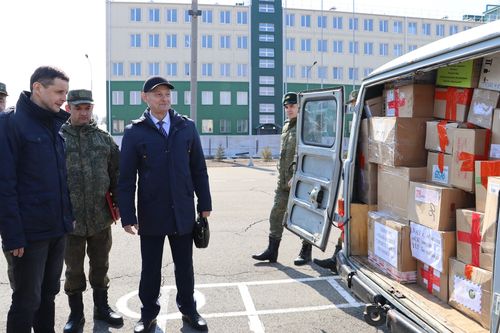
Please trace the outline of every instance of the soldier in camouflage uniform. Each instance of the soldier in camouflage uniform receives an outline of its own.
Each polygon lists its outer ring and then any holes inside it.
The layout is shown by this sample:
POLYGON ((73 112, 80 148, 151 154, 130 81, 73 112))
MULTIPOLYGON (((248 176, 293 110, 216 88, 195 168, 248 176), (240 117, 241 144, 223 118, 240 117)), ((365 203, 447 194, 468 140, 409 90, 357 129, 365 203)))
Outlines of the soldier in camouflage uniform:
POLYGON ((63 332, 78 332, 84 324, 82 293, 86 288, 86 279, 84 269, 85 250, 86 246, 90 264, 89 281, 93 289, 94 309, 94 318, 103 320, 112 325, 123 325, 123 318, 108 306, 107 291, 109 284, 107 273, 109 266, 108 256, 112 245, 112 235, 111 230, 112 218, 105 196, 109 190, 113 201, 117 204, 116 188, 119 175, 119 148, 109 133, 98 128, 96 122, 92 119, 93 103, 91 91, 85 90, 73 90, 68 93, 66 109, 71 115, 67 123, 62 126, 61 132, 66 141, 66 161, 68 172, 68 183, 73 210, 76 220, 75 230, 67 237, 65 259, 66 267, 64 288, 68 298, 71 311, 63 332))
POLYGON ((0 112, 3 112, 6 108, 6 99, 8 95, 6 88, 6 86, 4 83, 0 82, 0 112))
MULTIPOLYGON (((278 165, 278 180, 275 192, 274 204, 271 211, 269 220, 270 224, 269 244, 267 249, 262 253, 253 255, 252 258, 262 261, 276 262, 278 254, 278 250, 283 231, 283 220, 287 207, 290 188, 290 182, 294 172, 294 162, 296 150, 296 129, 298 108, 297 99, 297 94, 293 92, 289 92, 283 96, 283 104, 288 117, 283 127, 281 138, 281 144, 280 157, 278 165)), ((296 265, 304 265, 311 260, 311 245, 303 241, 303 246, 301 251, 294 263, 296 265)))

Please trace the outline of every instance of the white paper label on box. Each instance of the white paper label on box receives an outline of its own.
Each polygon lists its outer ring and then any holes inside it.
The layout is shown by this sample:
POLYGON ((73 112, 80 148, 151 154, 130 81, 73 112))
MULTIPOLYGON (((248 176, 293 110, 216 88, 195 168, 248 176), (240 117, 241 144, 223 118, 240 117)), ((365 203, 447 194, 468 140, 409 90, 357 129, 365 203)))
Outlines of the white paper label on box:
POLYGON ((444 166, 443 168, 443 172, 441 172, 439 166, 437 165, 433 165, 432 168, 432 181, 444 184, 448 184, 449 180, 449 175, 448 166, 444 166))
POLYGON ((440 201, 440 192, 436 190, 416 186, 415 189, 415 201, 431 204, 438 205, 440 201))
POLYGON ((495 194, 493 195, 498 195, 500 188, 500 184, 494 183, 489 183, 488 186, 489 184, 488 188, 489 192, 495 194))
POLYGON ((493 158, 500 158, 500 144, 491 144, 490 153, 490 157, 493 158))
POLYGON ((442 248, 443 250, 442 238, 439 232, 416 223, 411 222, 411 230, 410 239, 412 256, 424 263, 441 272, 443 271, 442 248))
POLYGON ((481 102, 478 102, 473 104, 472 109, 474 114, 482 116, 489 116, 492 114, 493 110, 493 106, 489 105, 486 104, 481 102))
POLYGON ((375 222, 374 227, 374 254, 388 263, 392 266, 397 268, 398 256, 398 232, 395 230, 382 224, 375 222))
POLYGON ((481 315, 481 306, 482 290, 480 285, 473 282, 462 277, 458 275, 454 275, 454 290, 450 296, 450 300, 453 300, 467 308, 481 315))

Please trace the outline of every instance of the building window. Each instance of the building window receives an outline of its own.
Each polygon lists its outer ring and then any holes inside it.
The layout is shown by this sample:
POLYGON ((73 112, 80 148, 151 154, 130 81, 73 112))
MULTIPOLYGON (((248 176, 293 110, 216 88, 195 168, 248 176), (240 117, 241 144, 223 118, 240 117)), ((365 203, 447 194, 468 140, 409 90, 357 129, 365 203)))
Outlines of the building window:
POLYGON ((274 59, 259 59, 259 68, 275 68, 275 63, 274 59))
POLYGON ((436 27, 436 36, 443 37, 445 34, 445 28, 444 24, 437 24, 436 27))
POLYGON ((191 35, 184 35, 184 47, 186 48, 190 48, 191 46, 191 35))
POLYGON ((124 131, 125 124, 124 120, 119 120, 115 119, 112 121, 113 129, 113 133, 123 133, 124 131))
POLYGON ((220 36, 220 48, 223 49, 229 49, 230 47, 230 36, 228 35, 222 35, 224 36, 220 36))
POLYGON ((394 56, 397 57, 401 56, 403 53, 403 45, 401 44, 394 44, 393 48, 394 52, 394 56))
POLYGON ((141 76, 142 74, 142 67, 140 62, 133 62, 131 63, 130 64, 130 76, 141 76))
POLYGON ((246 64, 237 64, 237 76, 240 77, 247 77, 248 75, 248 65, 246 64))
POLYGON ((178 103, 178 92, 174 90, 172 90, 170 91, 171 103, 173 105, 177 105, 178 103))
POLYGON ((115 105, 124 105, 124 92, 122 91, 113 91, 112 94, 112 104, 115 105))
POLYGON ((332 78, 335 80, 342 80, 343 78, 343 71, 342 67, 333 67, 332 78))
POLYGON ((274 96, 274 87, 268 86, 261 86, 263 87, 259 87, 259 95, 262 96, 274 96))
POLYGON ((295 65, 287 65, 286 68, 286 77, 289 78, 295 78, 296 76, 295 69, 295 65))
POLYGON ((373 68, 364 68, 364 77, 368 76, 373 70, 373 68))
POLYGON ((238 91, 237 94, 237 99, 236 104, 239 105, 248 105, 248 92, 244 91, 238 91))
POLYGON ((173 23, 177 22, 177 9, 167 9, 166 12, 166 20, 167 22, 171 22, 173 23))
POLYGON ((327 52, 327 42, 329 42, 325 39, 323 40, 318 40, 318 52, 327 52))
POLYGON ((318 16, 318 28, 327 28, 327 17, 325 16, 318 16))
POLYGON ((237 48, 240 49, 248 49, 248 36, 238 36, 237 39, 237 48))
POLYGON ((202 105, 213 105, 213 91, 202 91, 202 105))
POLYGON ((295 14, 286 14, 285 19, 285 23, 287 27, 291 27, 295 26, 295 14))
POLYGON ((339 40, 334 40, 333 43, 333 52, 336 53, 343 53, 343 41, 339 40))
POLYGON ((388 20, 380 20, 379 23, 379 31, 382 32, 388 32, 388 24, 389 26, 388 20))
POLYGON ((332 25, 333 29, 343 30, 343 18, 341 17, 333 17, 332 21, 332 25))
POLYGON ((202 133, 213 133, 213 120, 209 119, 202 119, 202 133))
POLYGON ((113 68, 112 72, 114 76, 122 76, 124 75, 123 66, 123 62, 115 62, 117 63, 113 63, 113 68))
POLYGON ((301 76, 302 78, 311 79, 312 75, 311 71, 312 67, 311 65, 307 66, 301 66, 301 76))
POLYGON ((364 45, 364 54, 367 55, 373 55, 373 42, 365 42, 364 45))
POLYGON ((328 70, 327 66, 319 66, 318 69, 318 78, 321 79, 327 79, 327 72, 328 70))
POLYGON ((274 35, 268 34, 259 34, 259 41, 264 42, 274 42, 274 35))
POLYGON ((349 80, 357 80, 359 79, 358 74, 358 68, 354 68, 350 67, 349 70, 349 80))
POLYGON ((301 27, 305 27, 307 28, 311 27, 311 16, 309 15, 301 15, 301 27))
POLYGON ((264 4, 260 3, 259 6, 259 12, 264 13, 274 13, 275 11, 274 5, 268 4, 264 4))
POLYGON ((148 44, 150 48, 158 48, 159 46, 159 34, 149 34, 148 37, 148 44))
POLYGON ((311 39, 301 39, 301 51, 306 52, 311 52, 311 39))
POLYGON ((275 81, 274 76, 259 76, 259 84, 264 85, 274 85, 275 81))
POLYGON ((388 43, 381 43, 379 46, 379 55, 382 56, 388 56, 388 43))
POLYGON ((237 133, 247 133, 248 131, 248 120, 244 119, 242 120, 237 120, 237 133))
POLYGON ((203 63, 202 66, 202 76, 209 77, 211 77, 213 74, 213 64, 211 63, 203 63))
POLYGON ((295 38, 293 38, 287 37, 285 41, 286 46, 286 50, 289 51, 295 51, 295 38))
POLYGON ((184 22, 186 23, 190 23, 191 21, 191 15, 189 14, 189 10, 185 10, 184 13, 184 22))
POLYGON ((358 18, 349 18, 349 30, 358 30, 358 18))
POLYGON ((275 111, 275 104, 267 103, 261 103, 263 104, 259 104, 259 112, 262 113, 274 113, 275 111))
POLYGON ((259 57, 274 57, 274 49, 272 48, 259 48, 259 57))
POLYGON ((223 77, 230 77, 230 64, 228 63, 221 63, 220 66, 220 76, 223 77))
POLYGON ((423 23, 422 26, 422 34, 425 35, 430 36, 431 34, 431 27, 430 23, 423 23))
POLYGON ((202 48, 212 48, 212 35, 202 35, 201 44, 202 48))
POLYGON ((417 45, 409 45, 408 48, 409 53, 410 52, 417 49, 417 45))
POLYGON ((141 34, 131 34, 130 37, 130 46, 133 48, 140 48, 141 46, 141 34))
POLYGON ((223 24, 230 24, 230 11, 221 11, 220 14, 220 23, 223 24))
POLYGON ((202 21, 203 23, 207 23, 211 24, 213 20, 212 19, 212 10, 203 10, 202 13, 202 21))
POLYGON ((152 62, 148 64, 148 72, 149 76, 155 76, 160 74, 160 63, 158 62, 152 62))
POLYGON ((358 54, 358 50, 359 50, 358 46, 359 42, 355 41, 356 42, 350 41, 349 44, 349 53, 352 54, 358 54))
POLYGON ((130 20, 134 22, 140 22, 141 20, 141 9, 139 8, 131 8, 130 13, 130 20))
POLYGON ((373 31, 373 19, 364 19, 364 31, 373 31))
POLYGON ((237 24, 248 24, 248 14, 249 13, 240 11, 238 12, 237 13, 237 24))
POLYGON ((259 31, 264 32, 273 32, 275 31, 275 27, 274 24, 270 23, 259 23, 259 31))
POLYGON ((184 63, 184 75, 186 76, 190 76, 190 63, 184 63))
POLYGON ((273 115, 259 115, 259 123, 262 124, 274 124, 275 122, 275 116, 273 115))
POLYGON ((220 119, 220 133, 230 133, 231 131, 231 121, 229 120, 224 119, 220 119))
POLYGON ((409 22, 408 25, 408 33, 412 35, 417 35, 417 22, 409 22))
POLYGON ((141 103, 141 92, 139 91, 130 91, 129 94, 130 101, 130 105, 140 105, 141 103))
POLYGON ((229 91, 220 91, 220 97, 219 95, 220 101, 220 105, 231 105, 231 92, 229 91))
POLYGON ((184 104, 186 105, 190 105, 191 103, 191 91, 184 91, 184 104))
POLYGON ((394 33, 403 33, 403 22, 401 21, 394 21, 393 23, 393 27, 394 33))
POLYGON ((166 63, 166 73, 167 77, 173 76, 177 76, 177 63, 166 63))
POLYGON ((152 22, 159 22, 160 20, 160 10, 156 8, 153 8, 149 9, 149 21, 152 22))
POLYGON ((449 28, 449 35, 452 35, 458 33, 458 26, 456 25, 451 25, 449 28))
POLYGON ((167 34, 166 37, 166 47, 169 48, 177 48, 177 35, 175 34, 167 34))

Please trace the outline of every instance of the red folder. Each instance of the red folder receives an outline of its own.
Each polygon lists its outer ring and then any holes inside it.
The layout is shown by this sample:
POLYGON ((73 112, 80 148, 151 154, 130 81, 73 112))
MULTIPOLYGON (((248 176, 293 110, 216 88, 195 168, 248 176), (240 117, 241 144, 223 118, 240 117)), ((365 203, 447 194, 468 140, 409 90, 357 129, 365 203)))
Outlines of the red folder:
POLYGON ((118 208, 114 203, 111 197, 111 193, 108 191, 107 191, 105 196, 108 207, 110 211, 111 215, 112 218, 115 223, 120 219, 120 216, 118 208))

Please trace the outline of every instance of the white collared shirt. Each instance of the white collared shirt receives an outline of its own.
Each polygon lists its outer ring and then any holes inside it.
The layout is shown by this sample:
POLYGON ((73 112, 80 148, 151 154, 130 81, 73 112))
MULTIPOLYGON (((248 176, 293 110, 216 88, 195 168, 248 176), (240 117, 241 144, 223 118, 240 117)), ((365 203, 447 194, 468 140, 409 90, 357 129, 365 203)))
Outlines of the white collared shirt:
MULTIPOLYGON (((165 117, 163 118, 163 122, 162 126, 166 133, 169 134, 170 122, 169 112, 167 112, 165 117)), ((158 129, 158 123, 160 120, 153 116, 153 115, 150 110, 149 113, 149 114, 153 122, 158 129)))

